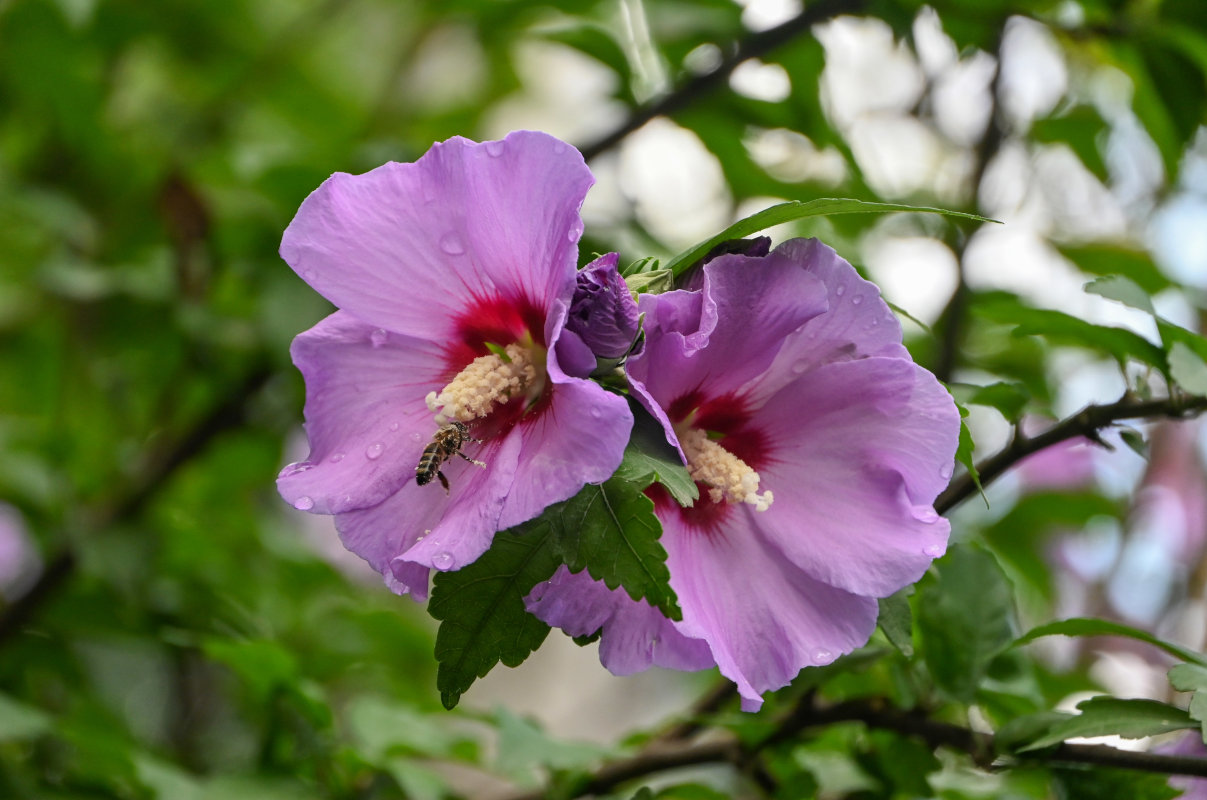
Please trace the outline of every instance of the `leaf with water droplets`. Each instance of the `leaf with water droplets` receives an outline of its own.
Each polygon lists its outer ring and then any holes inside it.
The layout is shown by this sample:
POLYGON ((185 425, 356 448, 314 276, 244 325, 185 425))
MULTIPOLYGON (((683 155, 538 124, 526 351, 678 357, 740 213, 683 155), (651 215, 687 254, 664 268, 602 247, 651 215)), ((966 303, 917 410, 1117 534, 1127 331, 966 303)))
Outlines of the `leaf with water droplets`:
POLYGON ((549 630, 547 625, 527 612, 523 599, 539 582, 550 579, 560 562, 551 545, 550 509, 541 517, 495 535, 490 549, 473 563, 457 571, 440 573, 435 576, 429 611, 440 623, 434 651, 438 662, 437 684, 444 706, 451 709, 456 706, 462 693, 479 677, 484 677, 498 662, 510 667, 518 666, 543 642, 549 630))

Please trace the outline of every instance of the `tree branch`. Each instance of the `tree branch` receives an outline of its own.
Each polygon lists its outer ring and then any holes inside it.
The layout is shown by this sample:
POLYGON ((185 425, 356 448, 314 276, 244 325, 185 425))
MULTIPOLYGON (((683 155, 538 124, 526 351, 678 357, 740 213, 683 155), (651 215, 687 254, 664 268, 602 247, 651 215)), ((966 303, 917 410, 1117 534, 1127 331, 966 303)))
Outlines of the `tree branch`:
POLYGON ((858 13, 866 4, 865 0, 821 0, 816 3, 810 3, 802 13, 776 27, 753 34, 741 41, 735 50, 712 71, 694 76, 652 104, 635 110, 627 120, 611 132, 579 149, 588 161, 619 144, 622 140, 656 117, 672 114, 722 85, 737 66, 745 61, 762 56, 807 31, 814 25, 840 15, 858 13))
MULTIPOLYGON (((1051 749, 1019 754, 998 755, 994 736, 965 727, 932 719, 924 711, 898 709, 882 698, 870 698, 850 701, 826 707, 818 705, 816 695, 810 692, 780 723, 773 733, 753 747, 744 747, 733 737, 700 743, 663 744, 628 759, 607 763, 567 796, 576 797, 609 791, 628 781, 679 767, 706 764, 727 764, 742 770, 763 751, 775 745, 790 741, 806 730, 842 723, 860 723, 869 728, 892 731, 925 742, 931 749, 948 748, 966 754, 981 769, 999 769, 1020 762, 1060 765, 1087 765, 1119 768, 1164 774, 1207 777, 1207 759, 1147 752, 1125 751, 1103 745, 1079 745, 1063 743, 1051 749)), ((506 800, 539 800, 547 795, 545 790, 509 796, 506 800)))
MULTIPOLYGON (((987 485, 1024 458, 1054 444, 1073 438, 1082 437, 1101 443, 1100 431, 1122 420, 1146 418, 1168 418, 1179 419, 1197 415, 1207 409, 1207 397, 1175 394, 1170 397, 1156 400, 1140 400, 1128 394, 1115 403, 1104 405, 1089 405, 1076 414, 1054 425, 1043 433, 1033 437, 1027 437, 1017 430, 1011 442, 1001 451, 976 465, 982 486, 987 485)), ((964 474, 939 495, 935 503, 936 510, 943 514, 976 492, 976 487, 969 475, 964 474)))

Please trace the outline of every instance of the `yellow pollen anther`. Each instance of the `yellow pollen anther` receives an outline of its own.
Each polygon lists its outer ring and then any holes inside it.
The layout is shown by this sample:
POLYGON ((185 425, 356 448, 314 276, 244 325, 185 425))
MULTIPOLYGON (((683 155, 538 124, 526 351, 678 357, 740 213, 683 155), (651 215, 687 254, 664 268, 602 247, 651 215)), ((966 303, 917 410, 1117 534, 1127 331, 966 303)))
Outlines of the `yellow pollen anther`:
POLYGON ((693 428, 680 435, 679 440, 688 461, 687 467, 692 478, 710 487, 709 494, 713 502, 729 501, 750 503, 759 511, 766 511, 774 500, 771 490, 759 493, 760 475, 743 461, 717 442, 709 439, 703 430, 693 428))
POLYGON ((498 354, 492 353, 474 359, 446 386, 438 393, 430 392, 426 398, 427 407, 436 414, 435 420, 440 426, 451 421, 469 422, 487 416, 495 404, 502 404, 528 390, 536 381, 537 373, 530 350, 515 343, 505 346, 506 360, 498 354))

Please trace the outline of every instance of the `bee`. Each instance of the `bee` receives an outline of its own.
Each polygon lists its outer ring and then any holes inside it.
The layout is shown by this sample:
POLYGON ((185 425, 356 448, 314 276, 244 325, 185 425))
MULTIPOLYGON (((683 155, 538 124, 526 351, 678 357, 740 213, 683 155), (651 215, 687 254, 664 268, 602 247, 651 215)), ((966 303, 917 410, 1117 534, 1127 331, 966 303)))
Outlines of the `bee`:
POLYGON ((438 429, 432 440, 424 450, 416 468, 416 482, 420 485, 427 485, 436 476, 448 494, 450 488, 449 483, 441 470, 442 465, 455 455, 485 469, 486 464, 468 457, 460 449, 467 442, 481 442, 482 440, 470 437, 468 425, 458 421, 452 421, 438 429))

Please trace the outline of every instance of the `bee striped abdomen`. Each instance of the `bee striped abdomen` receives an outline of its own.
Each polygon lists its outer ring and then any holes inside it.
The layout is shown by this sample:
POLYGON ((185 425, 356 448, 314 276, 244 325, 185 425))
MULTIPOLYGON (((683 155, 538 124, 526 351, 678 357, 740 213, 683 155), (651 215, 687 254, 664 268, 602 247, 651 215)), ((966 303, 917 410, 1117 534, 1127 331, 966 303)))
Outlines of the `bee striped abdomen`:
POLYGON ((416 469, 416 482, 420 485, 425 485, 431 482, 433 478, 438 478, 445 490, 449 491, 448 481, 441 471, 443 464, 454 456, 458 456, 479 466, 485 467, 484 463, 471 459, 460 451, 466 441, 479 441, 469 436, 468 426, 458 421, 454 421, 441 427, 422 453, 416 469))

